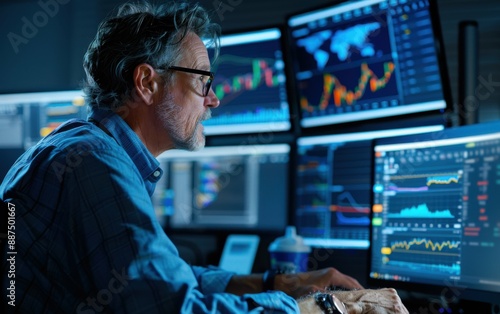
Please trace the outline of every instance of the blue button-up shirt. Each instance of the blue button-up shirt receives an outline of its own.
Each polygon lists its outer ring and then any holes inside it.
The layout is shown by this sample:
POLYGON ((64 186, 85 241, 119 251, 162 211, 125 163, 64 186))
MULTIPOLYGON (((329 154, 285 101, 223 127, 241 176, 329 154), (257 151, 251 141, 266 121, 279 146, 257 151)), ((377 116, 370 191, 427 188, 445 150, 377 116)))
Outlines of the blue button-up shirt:
MULTIPOLYGON (((191 266, 179 257, 177 250, 157 221, 151 199, 155 186, 162 173, 158 162, 122 118, 110 111, 94 110, 89 116, 93 122, 73 120, 62 125, 21 156, 8 173, 0 187, 0 198, 15 205, 16 250, 15 277, 15 310, 28 313, 88 313, 105 312, 128 313, 242 313, 266 311, 298 313, 297 301, 281 292, 258 293, 239 296, 223 292, 233 274, 219 269, 191 266)), ((9 283, 7 276, 2 276, 4 293, 9 283)))

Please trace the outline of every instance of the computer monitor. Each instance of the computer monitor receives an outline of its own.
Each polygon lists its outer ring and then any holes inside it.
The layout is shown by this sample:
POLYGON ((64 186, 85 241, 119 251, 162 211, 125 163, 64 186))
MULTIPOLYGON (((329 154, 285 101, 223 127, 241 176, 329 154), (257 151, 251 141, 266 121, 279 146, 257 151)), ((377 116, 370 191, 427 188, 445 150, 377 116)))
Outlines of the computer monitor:
POLYGON ((369 234, 372 163, 372 141, 376 138, 395 136, 399 134, 409 134, 435 131, 445 128, 441 125, 354 133, 338 135, 326 135, 297 138, 297 157, 294 216, 297 230, 306 243, 314 247, 326 248, 367 249, 369 245, 369 234))
POLYGON ((85 119, 87 114, 83 94, 81 90, 75 90, 71 91, 59 91, 28 93, 0 94, 0 130, 3 135, 0 140, 0 148, 17 147, 28 148, 33 145, 63 122, 72 118, 81 118, 85 119))
POLYGON ((168 216, 166 228, 179 229, 257 230, 262 231, 283 231, 288 221, 288 176, 290 144, 267 144, 262 145, 216 146, 206 147, 200 151, 192 152, 177 150, 168 151, 159 156, 164 174, 156 189, 154 199, 158 216, 168 216))
POLYGON ((319 9, 289 16, 287 20, 291 41, 291 48, 296 91, 300 109, 300 127, 307 128, 343 123, 384 118, 396 119, 404 115, 439 115, 451 105, 451 100, 440 30, 436 0, 362 0, 338 3, 319 9))
POLYGON ((500 274, 498 264, 500 251, 500 121, 446 129, 439 132, 376 140, 373 153, 374 157, 373 202, 372 208, 371 233, 370 284, 377 286, 389 286, 416 291, 441 293, 445 290, 448 298, 452 292, 457 299, 471 299, 484 302, 500 301, 500 274))
POLYGON ((267 28, 256 30, 229 34, 221 36, 221 47, 220 54, 214 63, 213 70, 216 74, 212 85, 215 93, 220 100, 220 106, 212 110, 212 118, 203 122, 205 134, 210 135, 232 134, 287 131, 291 129, 290 110, 288 99, 286 72, 283 51, 283 45, 282 32, 280 28, 267 28))

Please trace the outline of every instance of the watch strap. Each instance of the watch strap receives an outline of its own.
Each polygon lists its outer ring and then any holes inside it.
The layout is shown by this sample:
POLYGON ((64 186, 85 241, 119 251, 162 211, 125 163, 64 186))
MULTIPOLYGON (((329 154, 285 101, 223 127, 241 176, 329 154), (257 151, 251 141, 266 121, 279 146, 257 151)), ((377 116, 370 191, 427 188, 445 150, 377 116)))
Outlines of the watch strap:
POLYGON ((315 299, 316 303, 325 314, 347 314, 338 309, 335 303, 331 294, 327 293, 318 293, 315 295, 315 299))
POLYGON ((274 287, 275 277, 278 273, 277 271, 273 270, 268 270, 263 274, 262 278, 263 284, 263 291, 275 290, 274 287))

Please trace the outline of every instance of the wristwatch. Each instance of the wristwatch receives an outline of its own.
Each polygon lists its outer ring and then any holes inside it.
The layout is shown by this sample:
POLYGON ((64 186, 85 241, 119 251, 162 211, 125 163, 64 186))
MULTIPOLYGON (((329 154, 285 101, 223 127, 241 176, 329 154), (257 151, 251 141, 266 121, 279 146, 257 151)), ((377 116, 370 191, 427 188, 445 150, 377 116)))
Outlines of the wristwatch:
POLYGON ((276 274, 278 274, 278 272, 274 270, 267 270, 263 275, 262 279, 263 281, 263 291, 265 292, 269 290, 274 290, 274 283, 276 274))
POLYGON ((327 314, 348 314, 347 310, 343 302, 342 302, 335 297, 330 294, 326 293, 316 293, 315 298, 316 304, 320 307, 323 312, 327 314))

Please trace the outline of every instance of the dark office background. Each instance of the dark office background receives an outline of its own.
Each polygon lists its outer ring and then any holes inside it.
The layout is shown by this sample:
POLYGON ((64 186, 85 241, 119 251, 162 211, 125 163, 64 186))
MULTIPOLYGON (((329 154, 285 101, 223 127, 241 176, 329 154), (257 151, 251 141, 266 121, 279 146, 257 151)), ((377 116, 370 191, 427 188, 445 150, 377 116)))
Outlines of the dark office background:
MULTIPOLYGON (((82 59, 88 45, 94 36, 98 23, 123 0, 1 0, 0 5, 0 58, 1 62, 0 85, 0 93, 30 92, 79 89, 83 78, 82 59), (44 20, 43 4, 50 4, 51 16, 44 20), (25 26, 32 23, 33 27, 25 26)), ((458 31, 460 22, 466 20, 476 20, 479 26, 479 55, 478 84, 483 85, 481 95, 477 95, 479 106, 479 122, 500 119, 500 0, 438 0, 442 30, 453 99, 456 105, 458 96, 458 31)), ((223 32, 284 23, 285 18, 288 14, 336 2, 331 0, 291 1, 287 0, 200 0, 201 5, 212 11, 213 20, 221 24, 223 32)), ((180 245, 180 250, 191 262, 212 263, 216 262, 224 241, 223 237, 208 237, 200 235, 174 235, 172 239, 180 245), (192 251, 186 243, 198 243, 198 251, 192 251)), ((363 264, 366 257, 364 252, 353 252, 333 253, 333 265, 363 281, 366 275, 363 264), (359 264, 349 262, 360 257, 359 264)), ((270 235, 264 238, 258 255, 262 256, 269 242, 275 235, 270 235)), ((255 270, 261 271, 265 266, 263 261, 255 270)), ((0 154, 0 163, 5 166, 5 159, 0 154)))
MULTIPOLYGON (((94 37, 99 21, 125 1, 121 0, 0 0, 0 57, 1 63, 0 94, 11 93, 52 91, 80 89, 84 75, 82 59, 90 41, 94 37)), ((458 74, 459 66, 459 22, 472 20, 478 22, 478 56, 477 83, 480 89, 472 98, 471 107, 478 108, 478 121, 483 122, 500 118, 500 0, 437 0, 440 13, 440 20, 453 100, 453 107, 457 109, 459 90, 458 74)), ((268 0, 200 0, 199 2, 212 13, 213 20, 221 25, 224 32, 285 23, 286 15, 341 1, 337 0, 310 0, 306 1, 268 0)), ((0 154, 0 179, 4 174, 22 150, 19 149, 0 154)))
MULTIPOLYGON (((73 89, 78 89, 83 76, 82 61, 83 54, 94 35, 99 21, 123 1, 115 0, 2 0, 0 4, 1 41, 0 56, 2 73, 0 77, 0 93, 43 91, 73 89), (50 6, 52 15, 48 19, 44 19, 42 3, 51 4, 57 3, 58 7, 50 6), (34 30, 26 27, 27 21, 34 24, 34 30), (23 35, 23 27, 28 36, 23 35)), ((438 0, 444 43, 454 102, 458 100, 458 25, 463 20, 476 20, 479 26, 479 58, 478 81, 480 85, 485 84, 477 98, 480 105, 479 116, 480 122, 500 118, 500 2, 496 0, 438 0)), ((272 24, 282 24, 288 14, 334 2, 326 0, 293 1, 283 0, 200 0, 201 5, 212 11, 213 20, 221 24, 223 32, 272 24)))

